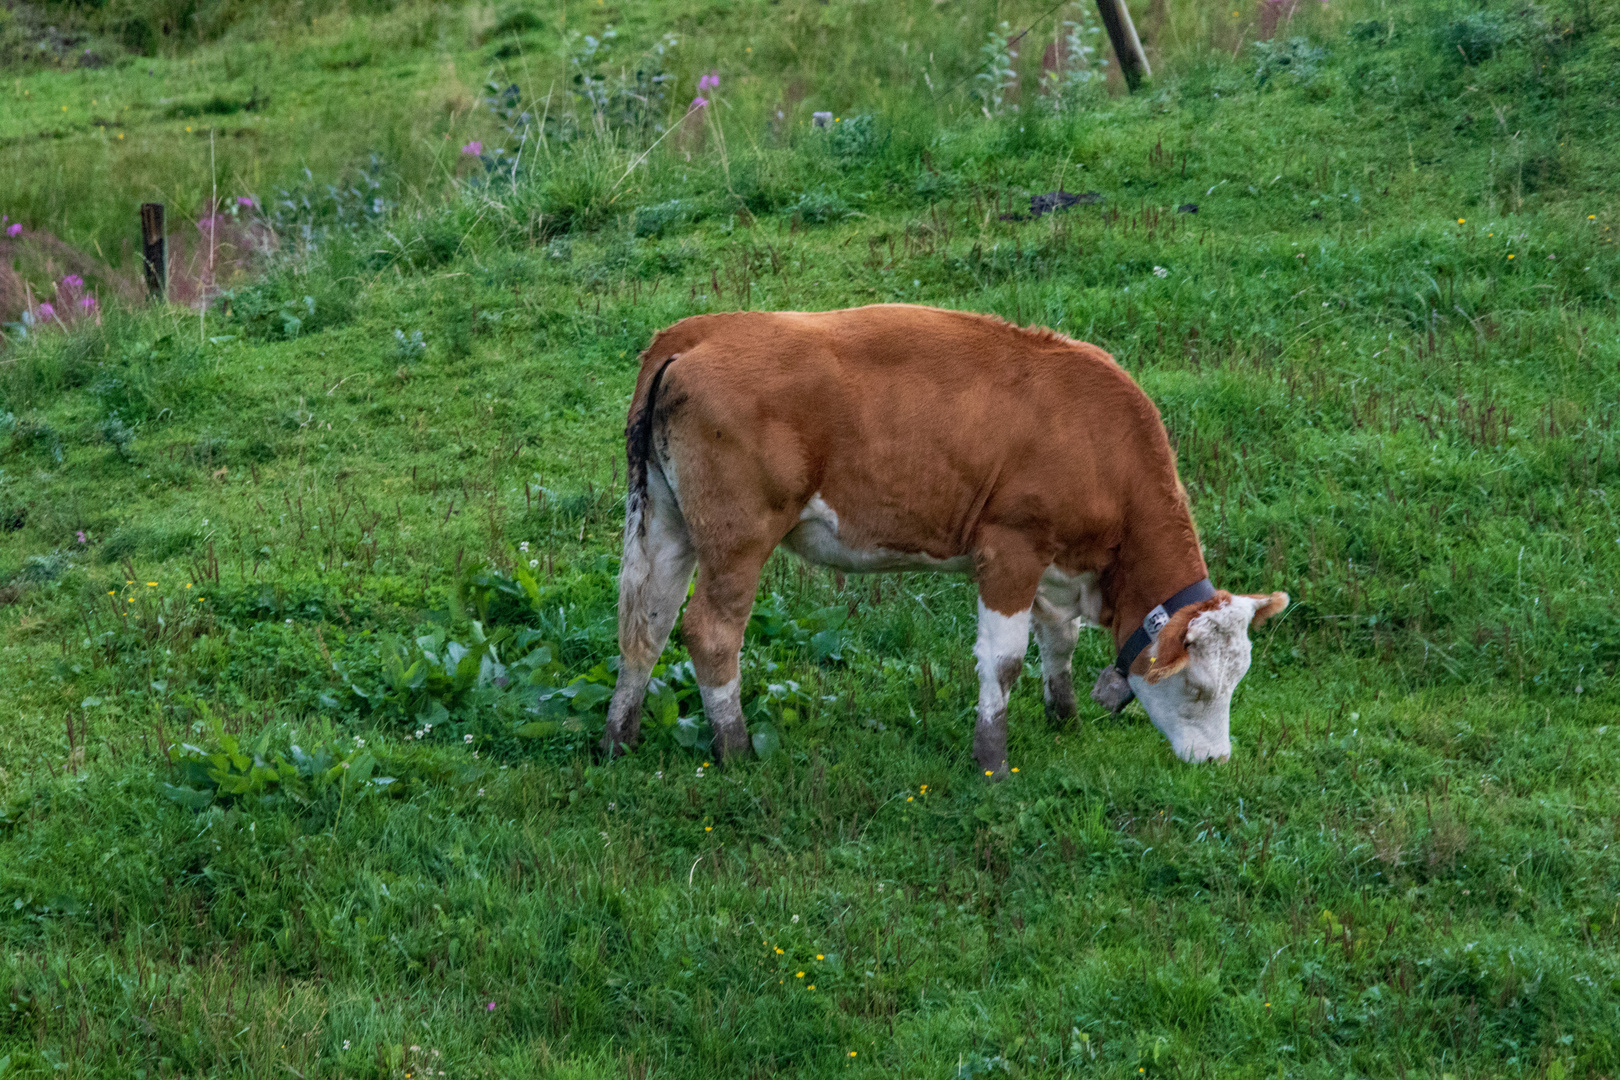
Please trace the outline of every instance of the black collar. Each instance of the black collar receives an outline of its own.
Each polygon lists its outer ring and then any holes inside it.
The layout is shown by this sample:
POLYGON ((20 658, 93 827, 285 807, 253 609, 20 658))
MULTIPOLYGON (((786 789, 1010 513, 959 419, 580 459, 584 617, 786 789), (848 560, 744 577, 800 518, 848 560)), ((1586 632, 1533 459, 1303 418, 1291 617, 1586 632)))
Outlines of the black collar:
POLYGON ((1121 676, 1128 680, 1131 666, 1143 650, 1155 639, 1159 632, 1175 613, 1185 607, 1214 597, 1216 591, 1208 578, 1205 578, 1177 592, 1164 602, 1147 613, 1142 623, 1125 642, 1119 651, 1115 665, 1121 676))

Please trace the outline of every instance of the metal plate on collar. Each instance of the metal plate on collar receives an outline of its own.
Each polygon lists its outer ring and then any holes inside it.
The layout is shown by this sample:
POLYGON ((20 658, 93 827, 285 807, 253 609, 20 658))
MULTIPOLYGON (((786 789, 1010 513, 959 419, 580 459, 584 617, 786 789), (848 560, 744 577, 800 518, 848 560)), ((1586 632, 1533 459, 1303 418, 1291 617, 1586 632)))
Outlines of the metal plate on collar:
POLYGON ((1171 620, 1163 605, 1159 605, 1148 612, 1143 621, 1143 627, 1150 636, 1156 638, 1161 629, 1171 620))

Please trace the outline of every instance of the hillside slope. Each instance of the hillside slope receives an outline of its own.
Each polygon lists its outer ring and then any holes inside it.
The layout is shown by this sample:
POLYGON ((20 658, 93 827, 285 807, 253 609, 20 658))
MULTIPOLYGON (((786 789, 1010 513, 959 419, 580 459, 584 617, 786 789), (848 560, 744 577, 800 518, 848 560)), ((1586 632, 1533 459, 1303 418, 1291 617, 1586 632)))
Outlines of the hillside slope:
MULTIPOLYGON (((17 78, 28 104, 0 120, 25 226, 2 253, 21 294, 0 359, 0 923, 1 1057, 29 1076, 62 1062, 85 1075, 257 1073, 554 1075, 994 1071, 1610 1074, 1619 1066, 1612 754, 1620 645, 1620 315, 1615 311, 1620 24, 1602 5, 1434 3, 1308 5, 1257 43, 1257 17, 1173 2, 1139 14, 1159 75, 1149 92, 1123 97, 1100 53, 1043 77, 1042 54, 1078 56, 1099 41, 1086 5, 818 4, 628 4, 570 12, 405 7, 288 27, 252 21, 171 55, 17 78), (656 329, 695 311, 840 307, 881 300, 988 311, 1100 343, 1163 409, 1219 586, 1290 592, 1299 603, 1264 631, 1235 708, 1232 766, 1182 769, 1139 713, 1049 727, 1028 679, 1014 695, 1014 781, 990 791, 970 782, 972 584, 911 574, 837 582, 780 557, 769 566, 745 653, 745 703, 763 761, 718 776, 679 642, 667 654, 642 752, 607 769, 589 758, 613 661, 623 419, 639 353, 656 329), (208 218, 217 174, 222 234, 246 250, 209 305, 129 308, 114 301, 131 201, 169 190, 181 232, 208 218), (137 100, 143 145, 123 156, 95 123, 37 141, 68 95, 137 100), (230 169, 167 165, 171 145, 199 146, 205 116, 236 156, 230 169), (141 88, 149 66, 203 110, 193 117, 141 88), (97 260, 73 285, 37 232, 97 260), (1085 198, 1037 216, 1031 197, 1062 190, 1085 198)), ((1077 671, 1105 662, 1106 642, 1085 640, 1077 671)))

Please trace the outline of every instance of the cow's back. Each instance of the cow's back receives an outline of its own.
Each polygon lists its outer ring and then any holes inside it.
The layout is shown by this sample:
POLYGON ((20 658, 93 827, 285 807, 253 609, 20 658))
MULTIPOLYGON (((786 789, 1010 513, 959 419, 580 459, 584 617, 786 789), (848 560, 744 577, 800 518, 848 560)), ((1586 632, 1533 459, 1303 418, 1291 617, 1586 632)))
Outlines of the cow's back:
POLYGON ((1151 402, 1103 350, 1045 331, 1026 331, 987 316, 908 305, 878 305, 825 313, 765 312, 694 317, 661 332, 645 355, 637 397, 643 398, 655 372, 663 370, 654 419, 666 453, 700 454, 710 462, 723 452, 778 504, 803 506, 817 495, 841 514, 843 534, 853 543, 893 546, 946 558, 971 550, 975 533, 989 520, 1064 536, 1108 527, 1143 453, 1162 458, 1163 431, 1151 402))

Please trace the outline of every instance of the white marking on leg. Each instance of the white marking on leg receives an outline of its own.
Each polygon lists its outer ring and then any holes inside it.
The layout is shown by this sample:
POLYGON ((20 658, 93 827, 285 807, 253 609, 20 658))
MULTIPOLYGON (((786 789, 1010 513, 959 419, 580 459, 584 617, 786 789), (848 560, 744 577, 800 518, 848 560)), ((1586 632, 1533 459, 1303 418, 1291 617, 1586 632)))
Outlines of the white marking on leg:
POLYGON ((974 652, 980 683, 980 691, 974 741, 975 755, 982 769, 994 776, 1001 776, 1006 770, 1006 711, 1011 688, 1022 670, 1023 661, 1028 649, 1031 620, 1030 608, 1006 616, 987 607, 981 598, 978 603, 978 629, 974 652))
POLYGON ((616 743, 634 742, 639 725, 640 711, 650 676, 678 616, 697 559, 685 523, 661 469, 649 463, 646 491, 633 493, 627 504, 626 529, 619 585, 619 614, 620 668, 609 710, 603 742, 605 751, 613 752, 616 743))
POLYGON ((749 749, 749 740, 741 708, 740 676, 719 687, 698 686, 707 719, 714 733, 713 748, 715 754, 723 758, 749 749))

